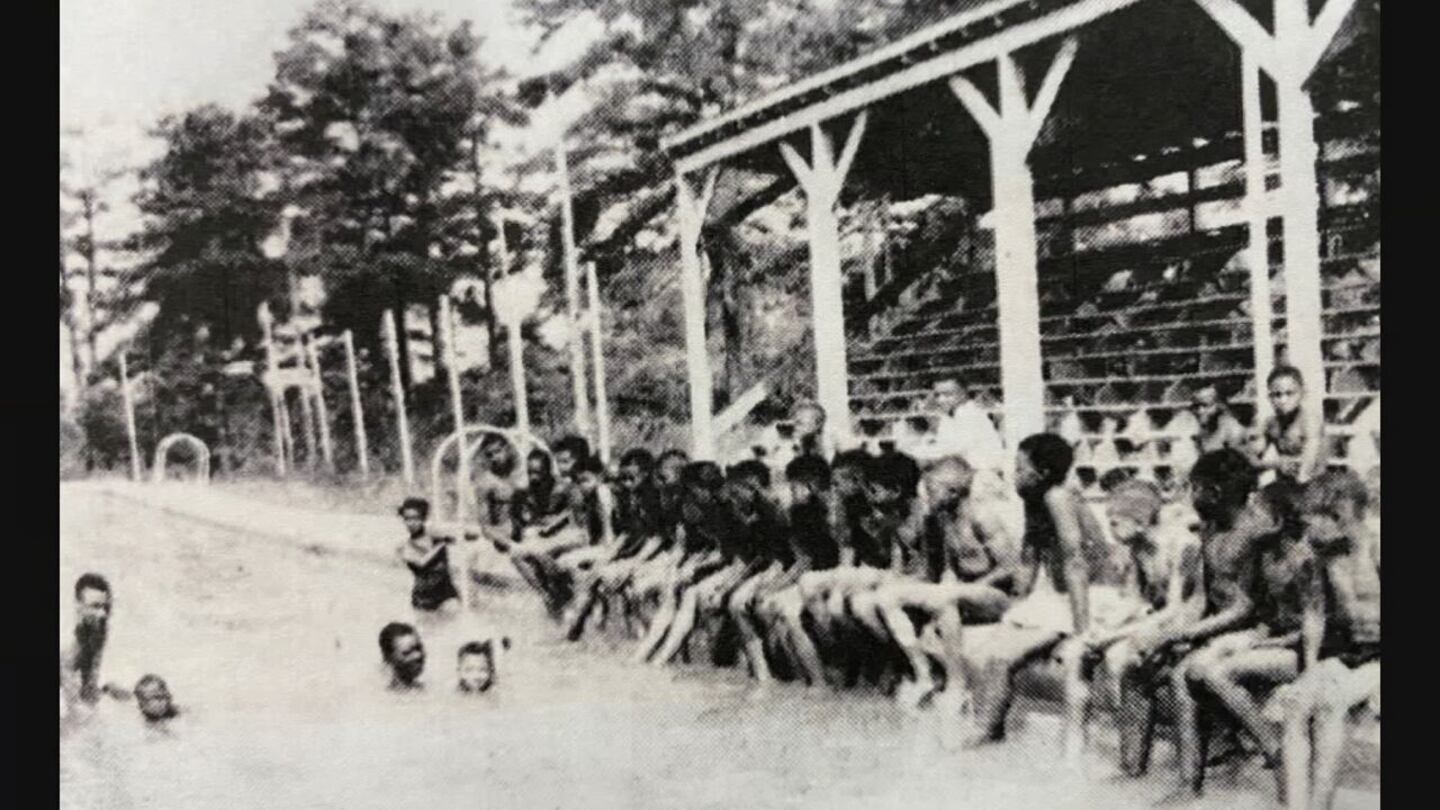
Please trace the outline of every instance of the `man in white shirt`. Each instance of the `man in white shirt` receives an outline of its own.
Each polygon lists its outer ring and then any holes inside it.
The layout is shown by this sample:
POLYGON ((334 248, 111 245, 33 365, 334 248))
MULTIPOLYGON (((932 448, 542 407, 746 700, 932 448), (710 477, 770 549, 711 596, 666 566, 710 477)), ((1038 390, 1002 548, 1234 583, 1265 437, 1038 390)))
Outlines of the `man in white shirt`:
POLYGON ((952 378, 938 380, 933 386, 932 395, 936 411, 936 427, 910 448, 910 453, 919 460, 930 461, 949 456, 959 457, 977 471, 987 470, 1002 474, 1005 467, 1005 454, 1002 439, 986 412, 967 395, 959 380, 952 378))

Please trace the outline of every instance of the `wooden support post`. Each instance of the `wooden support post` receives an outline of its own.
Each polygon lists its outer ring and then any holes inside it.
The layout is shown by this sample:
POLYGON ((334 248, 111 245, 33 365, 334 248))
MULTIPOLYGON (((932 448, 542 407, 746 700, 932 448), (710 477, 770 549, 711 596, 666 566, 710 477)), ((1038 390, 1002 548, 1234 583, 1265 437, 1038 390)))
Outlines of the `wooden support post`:
POLYGON ((296 443, 293 428, 293 417, 287 399, 287 391, 282 388, 277 392, 278 410, 281 421, 282 442, 284 451, 284 460, 289 469, 295 469, 297 465, 297 458, 296 443))
POLYGON ((387 310, 383 318, 383 326, 384 340, 389 361, 392 392, 396 410, 398 436, 404 481, 409 486, 415 486, 415 471, 408 422, 407 409, 399 359, 397 330, 393 311, 387 310))
POLYGON ((273 420, 275 462, 277 475, 284 477, 288 475, 285 416, 281 392, 277 391, 275 382, 278 369, 278 363, 275 353, 273 333, 273 319, 268 303, 261 303, 258 316, 262 330, 262 343, 265 354, 267 371, 264 381, 271 404, 273 420))
MULTIPOLYGON (((444 358, 447 374, 458 457, 455 520, 463 522, 468 518, 470 500, 472 496, 468 448, 465 443, 465 424, 458 363, 455 349, 456 333, 453 311, 448 296, 440 295, 439 300, 444 358)), ((436 510, 441 508, 437 503, 436 510)))
POLYGON ((352 331, 347 329, 341 334, 346 358, 346 369, 356 446, 357 461, 362 480, 369 480, 368 439, 364 422, 363 408, 358 379, 358 372, 352 331))
POLYGON ((327 473, 333 474, 335 470, 332 436, 330 428, 328 407, 324 397, 323 382, 317 349, 312 338, 308 336, 302 339, 302 348, 310 382, 306 387, 314 399, 316 419, 318 423, 321 455, 327 473))
MULTIPOLYGON (((512 306, 506 326, 509 363, 517 429, 523 433, 528 433, 530 429, 526 383, 523 355, 523 339, 522 334, 523 316, 518 307, 512 306)), ((499 255, 500 271, 498 276, 502 278, 509 276, 510 258, 507 239, 504 228, 505 222, 503 217, 497 217, 495 221, 499 237, 499 255)))
POLYGON ((603 344, 603 313, 596 270, 593 261, 586 264, 586 280, 588 291, 588 304, 590 319, 591 341, 596 400, 596 416, 599 452, 601 460, 608 465, 611 459, 610 419, 606 386, 603 344))
POLYGON ((555 158, 561 198, 563 256, 565 271, 566 295, 572 387, 575 404, 575 427, 580 434, 588 435, 591 427, 583 339, 583 330, 580 317, 578 256, 574 240, 574 225, 571 190, 564 144, 563 140, 555 147, 555 158))
MULTIPOLYGON (((1323 355, 1323 303, 1321 286, 1318 183, 1317 170, 1318 149, 1314 129, 1314 108, 1304 83, 1310 72, 1307 66, 1294 65, 1292 59, 1282 57, 1279 61, 1280 76, 1276 77, 1281 185, 1279 192, 1282 200, 1286 302, 1286 341, 1288 361, 1301 372, 1305 384, 1304 409, 1315 430, 1321 425, 1327 383, 1323 355)), ((1276 29, 1282 41, 1291 35, 1300 40, 1297 30, 1308 32, 1308 11, 1303 0, 1276 0, 1276 29)))
POLYGON ((305 386, 297 387, 301 409, 302 435, 305 444, 306 462, 307 469, 313 473, 318 467, 319 449, 315 426, 315 409, 311 399, 310 393, 305 386))
POLYGON ((141 480, 143 474, 139 452, 137 431, 133 400, 131 395, 126 350, 122 347, 118 352, 121 397, 125 421, 130 459, 131 479, 137 482, 141 480))
POLYGON ((843 283, 838 220, 835 209, 845 179, 852 165, 868 121, 868 112, 863 110, 854 119, 838 158, 830 137, 819 123, 810 127, 811 155, 808 165, 790 143, 780 143, 781 154, 806 196, 810 262, 810 286, 812 305, 812 331, 816 356, 817 400, 830 416, 830 423, 835 426, 837 442, 849 445, 852 435, 849 401, 847 357, 843 307, 843 283))
POLYGON ((1010 53, 998 59, 999 106, 995 108, 975 85, 963 77, 951 78, 951 88, 987 135, 991 150, 991 168, 994 203, 995 257, 1002 397, 1004 402, 1004 437, 1011 453, 1026 436, 1044 431, 1044 383, 1040 333, 1038 264, 1033 177, 1028 156, 1077 52, 1078 40, 1073 35, 1063 40, 1033 102, 1027 101, 1022 70, 1010 53))
POLYGON ((677 208, 680 232, 681 284, 684 306, 687 370, 689 383, 692 438, 692 459, 697 460, 716 460, 716 439, 713 428, 713 380, 710 367, 706 333, 706 289, 702 273, 699 242, 706 212, 715 188, 717 169, 706 169, 701 188, 697 191, 684 174, 676 174, 677 208))
POLYGON ((1242 55, 1242 108, 1245 163, 1245 204, 1249 242, 1246 249, 1246 262, 1249 268, 1250 304, 1253 325, 1256 425, 1263 424, 1270 411, 1266 382, 1275 360, 1273 332, 1273 303, 1270 278, 1267 225, 1269 216, 1265 187, 1266 165, 1264 149, 1259 67, 1251 57, 1242 55))
POLYGON ((1320 428, 1327 385, 1322 345, 1323 331, 1319 225, 1318 148, 1314 127, 1315 113, 1307 82, 1354 6, 1356 0, 1328 0, 1312 21, 1307 0, 1274 0, 1274 34, 1269 33, 1237 0, 1194 0, 1239 47, 1244 57, 1274 78, 1277 96, 1281 186, 1279 194, 1283 226, 1286 299, 1286 344, 1289 363, 1300 371, 1306 383, 1303 407, 1314 431, 1320 428))

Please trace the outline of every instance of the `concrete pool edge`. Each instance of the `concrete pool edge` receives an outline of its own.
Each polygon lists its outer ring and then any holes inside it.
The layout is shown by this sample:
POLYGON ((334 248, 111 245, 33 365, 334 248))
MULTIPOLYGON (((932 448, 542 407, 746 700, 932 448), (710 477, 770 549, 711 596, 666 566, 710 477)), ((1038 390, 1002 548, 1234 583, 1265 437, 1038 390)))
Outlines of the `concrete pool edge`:
MULTIPOLYGON (((227 530, 241 532, 288 545, 299 551, 346 558, 387 566, 395 561, 393 549, 399 533, 394 518, 343 512, 323 512, 278 505, 225 492, 222 487, 175 484, 146 484, 110 480, 61 482, 62 502, 66 491, 83 491, 120 499, 160 512, 227 530)), ((474 541, 479 544, 474 574, 478 584, 511 589, 524 584, 505 556, 483 541, 474 541)))

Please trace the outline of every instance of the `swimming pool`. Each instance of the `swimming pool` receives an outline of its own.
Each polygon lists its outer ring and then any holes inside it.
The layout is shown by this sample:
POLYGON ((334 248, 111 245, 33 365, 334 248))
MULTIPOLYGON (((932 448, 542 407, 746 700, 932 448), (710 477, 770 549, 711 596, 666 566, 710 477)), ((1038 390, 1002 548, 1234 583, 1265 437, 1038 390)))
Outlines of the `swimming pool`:
MULTIPOLYGON (((407 574, 404 569, 308 551, 260 535, 212 527, 87 490, 62 489, 61 562, 62 598, 80 572, 93 569, 111 578, 116 605, 105 677, 130 679, 150 670, 165 676, 188 715, 170 736, 145 735, 132 705, 108 704, 94 722, 61 740, 61 807, 72 808, 528 808, 761 808, 1148 807, 1170 790, 1169 751, 1158 751, 1153 776, 1138 782, 1117 777, 1112 756, 1096 750, 1085 775, 1061 773, 1054 720, 1035 716, 1006 744, 982 751, 947 751, 933 715, 907 716, 880 694, 780 686, 761 694, 742 672, 699 666, 652 670, 625 662, 626 643, 601 636, 578 645, 564 643, 531 594, 499 590, 485 593, 478 621, 422 628, 428 654, 426 694, 399 696, 384 692, 375 634, 390 619, 410 620, 407 574), (492 631, 512 636, 514 649, 501 661, 498 693, 467 699, 454 693, 454 654, 462 641, 492 631)), ((1177 807, 1236 810, 1274 806, 1265 772, 1249 768, 1213 777, 1206 798, 1166 802, 1177 807)), ((1338 807, 1379 807, 1378 793, 1344 790, 1338 807)))

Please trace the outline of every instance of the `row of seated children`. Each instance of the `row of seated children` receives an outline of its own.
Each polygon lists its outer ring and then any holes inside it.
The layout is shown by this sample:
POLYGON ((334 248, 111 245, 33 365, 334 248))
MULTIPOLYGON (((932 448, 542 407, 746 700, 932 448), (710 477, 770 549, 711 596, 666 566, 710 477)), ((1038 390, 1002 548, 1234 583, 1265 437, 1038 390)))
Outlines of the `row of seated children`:
POLYGON ((959 458, 942 458, 925 470, 902 453, 801 455, 786 464, 783 496, 775 495, 766 465, 749 459, 727 469, 671 451, 658 462, 644 449, 626 453, 614 495, 579 439, 566 439, 557 466, 570 477, 568 498, 554 500, 555 476, 543 455, 531 457, 531 489, 523 493, 508 548, 518 570, 541 594, 572 640, 582 636, 597 605, 641 623, 635 659, 661 666, 683 652, 697 627, 716 621, 732 625, 750 672, 763 683, 779 675, 811 684, 851 682, 863 671, 893 661, 906 676, 896 693, 905 704, 973 715, 975 745, 1003 739, 1016 676, 1038 661, 1059 660, 1064 676, 1066 751, 1075 756, 1083 748, 1092 681, 1104 672, 1120 728, 1122 768, 1133 775, 1146 770, 1157 703, 1169 703, 1177 729, 1181 781, 1199 789, 1205 728, 1227 721, 1254 739, 1293 807, 1329 806, 1349 716, 1367 706, 1378 714, 1378 527, 1366 518, 1370 493, 1351 470, 1325 472, 1303 485, 1288 476, 1261 490, 1253 459, 1230 447, 1206 453, 1191 471, 1189 500, 1167 504, 1152 484, 1134 480, 1117 486, 1107 505, 1112 543, 1093 511, 1068 483, 1074 451, 1056 434, 1037 434, 1019 444, 1014 482, 1025 508, 1024 532, 1016 533, 990 499, 970 490, 974 472, 959 458), (1288 682, 1266 714, 1265 694, 1288 682))

